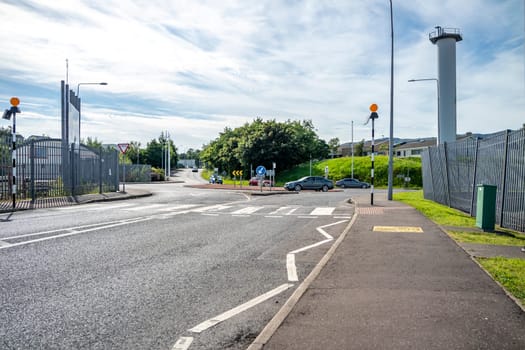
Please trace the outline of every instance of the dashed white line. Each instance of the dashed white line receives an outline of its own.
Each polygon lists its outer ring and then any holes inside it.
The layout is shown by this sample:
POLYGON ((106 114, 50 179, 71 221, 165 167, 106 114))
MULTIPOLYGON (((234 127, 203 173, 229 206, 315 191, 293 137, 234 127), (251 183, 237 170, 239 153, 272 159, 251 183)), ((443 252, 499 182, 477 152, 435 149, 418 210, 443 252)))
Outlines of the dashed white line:
POLYGON ((293 284, 289 284, 288 283, 280 286, 249 301, 217 316, 205 321, 188 330, 194 333, 199 333, 224 321, 253 307, 279 294, 292 287, 293 287, 293 284))

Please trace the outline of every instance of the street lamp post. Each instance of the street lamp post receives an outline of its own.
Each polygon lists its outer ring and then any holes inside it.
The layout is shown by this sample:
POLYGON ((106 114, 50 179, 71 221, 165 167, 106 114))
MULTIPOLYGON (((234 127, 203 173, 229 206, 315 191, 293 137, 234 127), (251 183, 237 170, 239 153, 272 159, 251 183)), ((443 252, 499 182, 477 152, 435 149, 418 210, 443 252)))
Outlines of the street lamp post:
POLYGON ((439 140, 440 132, 439 128, 440 112, 439 103, 440 105, 440 98, 439 83, 439 79, 435 78, 423 78, 421 79, 411 79, 407 81, 409 82, 428 81, 436 81, 437 93, 437 106, 438 126, 438 143, 439 145, 439 140))
POLYGON ((351 124, 351 178, 354 178, 354 123, 352 119, 351 124))
POLYGON ((391 65, 390 88, 390 114, 389 147, 388 177, 388 184, 387 199, 392 201, 393 197, 393 147, 394 149, 393 140, 393 115, 394 81, 394 42, 393 19, 393 9, 392 0, 389 1, 390 7, 390 15, 391 37, 391 65))

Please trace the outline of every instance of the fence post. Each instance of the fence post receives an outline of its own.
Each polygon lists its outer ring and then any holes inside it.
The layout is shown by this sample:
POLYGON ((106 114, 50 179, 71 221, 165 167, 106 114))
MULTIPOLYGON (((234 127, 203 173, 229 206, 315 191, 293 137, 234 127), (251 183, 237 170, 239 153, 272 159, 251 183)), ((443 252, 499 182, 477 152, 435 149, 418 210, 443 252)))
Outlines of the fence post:
POLYGON ((505 194, 506 188, 506 178, 507 172, 508 156, 509 136, 510 130, 507 129, 505 133, 504 159, 503 170, 502 180, 501 191, 501 200, 500 215, 500 219, 499 223, 501 227, 504 227, 503 223, 504 213, 505 194))
POLYGON ((36 200, 35 185, 35 166, 34 162, 35 156, 35 141, 31 139, 30 148, 29 162, 30 170, 30 185, 31 201, 34 203, 36 200))
POLYGON ((448 167, 447 142, 444 142, 443 145, 445 162, 445 172, 444 170, 446 189, 447 200, 447 204, 450 208, 450 191, 449 180, 448 167))
POLYGON ((74 196, 75 194, 75 171, 74 173, 75 163, 74 159, 75 157, 75 144, 73 143, 71 144, 70 153, 70 175, 71 186, 70 190, 71 192, 71 196, 74 196))
POLYGON ((102 159, 103 153, 103 149, 101 148, 99 148, 99 160, 98 158, 99 166, 99 194, 102 194, 103 192, 102 173, 102 167, 103 157, 102 159))
POLYGON ((476 195, 477 188, 476 185, 476 180, 478 165, 478 160, 479 142, 480 140, 477 136, 476 141, 476 146, 474 160, 474 172, 472 182, 472 191, 471 198, 470 213, 469 213, 471 217, 474 216, 474 198, 476 195))

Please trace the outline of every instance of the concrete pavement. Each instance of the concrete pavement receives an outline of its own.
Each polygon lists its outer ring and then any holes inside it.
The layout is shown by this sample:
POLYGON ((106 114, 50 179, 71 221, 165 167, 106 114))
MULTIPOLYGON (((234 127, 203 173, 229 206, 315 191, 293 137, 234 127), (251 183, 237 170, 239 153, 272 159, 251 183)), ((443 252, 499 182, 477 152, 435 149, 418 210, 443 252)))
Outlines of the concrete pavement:
POLYGON ((525 312, 464 250, 443 232, 441 228, 407 205, 376 196, 374 206, 369 205, 369 197, 356 198, 357 216, 335 244, 332 256, 324 260, 325 267, 312 270, 313 278, 309 276, 249 348, 249 350, 298 349, 525 349, 525 312))

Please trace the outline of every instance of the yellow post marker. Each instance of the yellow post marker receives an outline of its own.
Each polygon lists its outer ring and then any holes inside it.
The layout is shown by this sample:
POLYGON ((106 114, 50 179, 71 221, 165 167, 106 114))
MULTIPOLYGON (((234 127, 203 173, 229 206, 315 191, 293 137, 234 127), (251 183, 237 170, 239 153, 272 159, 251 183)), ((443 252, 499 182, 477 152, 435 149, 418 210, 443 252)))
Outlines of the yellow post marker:
POLYGON ((10 102, 13 107, 17 107, 20 103, 20 101, 18 97, 12 97, 10 100, 10 102))
POLYGON ((370 179, 371 184, 370 188, 371 192, 371 205, 375 204, 374 203, 373 199, 374 195, 374 159, 375 151, 374 146, 375 148, 374 141, 374 120, 378 118, 377 109, 378 111, 378 105, 374 103, 370 105, 369 109, 371 112, 369 119, 370 120, 371 118, 372 122, 372 129, 371 150, 371 174, 370 179))

